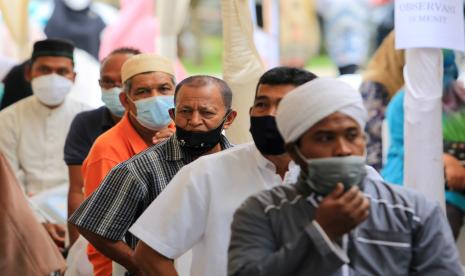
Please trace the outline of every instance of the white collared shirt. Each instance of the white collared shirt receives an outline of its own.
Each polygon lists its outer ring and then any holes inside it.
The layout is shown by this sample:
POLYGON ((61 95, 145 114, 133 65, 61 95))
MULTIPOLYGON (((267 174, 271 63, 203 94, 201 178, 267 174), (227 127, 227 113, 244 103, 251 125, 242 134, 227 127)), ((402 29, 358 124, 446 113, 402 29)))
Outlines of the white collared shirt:
POLYGON ((235 210, 250 196, 265 189, 270 189, 278 185, 295 183, 301 169, 292 161, 289 165, 289 169, 283 180, 276 172, 275 166, 268 160, 262 156, 253 143, 250 143, 234 147, 216 154, 205 156, 182 168, 165 189, 145 211, 129 230, 146 244, 168 258, 176 259, 192 248, 192 265, 190 275, 195 276, 219 276, 226 275, 227 263, 227 252, 230 236, 230 227, 235 210))
POLYGON ((71 123, 76 114, 89 108, 86 104, 67 98, 63 104, 56 108, 51 109, 41 104, 37 98, 33 95, 21 100, 6 108, 0 112, 0 151, 5 155, 16 174, 19 180, 23 185, 25 192, 29 195, 35 194, 49 188, 64 184, 68 184, 68 171, 64 159, 64 143, 71 123))

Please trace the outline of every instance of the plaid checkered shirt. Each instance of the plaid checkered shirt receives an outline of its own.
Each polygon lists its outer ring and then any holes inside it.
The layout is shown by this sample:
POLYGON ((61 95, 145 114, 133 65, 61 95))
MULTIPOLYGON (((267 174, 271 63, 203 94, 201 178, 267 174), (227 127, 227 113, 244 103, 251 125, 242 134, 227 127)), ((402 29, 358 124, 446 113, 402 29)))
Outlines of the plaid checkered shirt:
MULTIPOLYGON (((182 149, 174 134, 171 138, 140 153, 128 160, 119 164, 110 171, 98 188, 91 196, 86 199, 70 218, 69 222, 105 238, 116 241, 124 239, 129 246, 134 249, 138 239, 127 231, 142 213, 161 192, 180 169, 196 158, 182 149)), ((223 135, 220 142, 222 150, 232 146, 223 135)))

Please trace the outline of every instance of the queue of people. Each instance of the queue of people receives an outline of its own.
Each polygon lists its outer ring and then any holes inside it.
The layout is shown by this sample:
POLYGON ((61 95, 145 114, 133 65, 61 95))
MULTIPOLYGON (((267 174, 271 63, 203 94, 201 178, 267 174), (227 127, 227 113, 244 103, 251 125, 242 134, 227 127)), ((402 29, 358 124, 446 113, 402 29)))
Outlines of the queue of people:
MULTIPOLYGON (((179 267, 188 267, 189 275, 333 275, 385 274, 463 275, 458 252, 445 215, 437 204, 412 191, 388 184, 365 160, 366 152, 365 128, 368 116, 360 93, 340 80, 320 77, 304 69, 278 66, 263 73, 256 85, 255 97, 249 113, 252 143, 232 145, 222 132, 233 124, 237 113, 233 108, 234 94, 226 82, 213 76, 199 75, 189 77, 176 84, 173 62, 160 56, 125 48, 117 49, 102 61, 100 82, 104 107, 79 113, 88 108, 65 98, 74 80, 72 43, 50 39, 36 43, 26 77, 32 83, 33 95, 10 106, 0 113, 2 165, 4 178, 10 179, 10 192, 1 195, 11 201, 17 200, 27 209, 27 197, 51 185, 56 185, 69 180, 69 231, 72 244, 81 234, 89 243, 87 254, 95 275, 113 275, 113 262, 122 265, 129 275, 177 275, 179 267), (18 193, 18 183, 24 191, 18 193)), ((58 274, 64 270, 60 253, 65 250, 64 228, 41 217, 40 212, 18 213, 18 209, 5 207, 5 217, 34 217, 23 225, 41 236, 42 242, 49 240, 42 248, 54 253, 40 260, 58 274)), ((9 227, 2 230, 2 239, 12 241, 9 227)), ((13 222, 7 221, 1 225, 10 226, 13 222)))
MULTIPOLYGON (((0 265, 8 275, 60 275, 68 272, 64 258, 69 248, 82 243, 86 244, 85 260, 90 263, 92 275, 187 275, 198 276, 249 275, 464 275, 455 240, 463 219, 463 212, 454 212, 458 226, 450 228, 452 211, 444 212, 438 204, 413 191, 393 184, 382 168, 380 127, 388 101, 395 103, 403 84, 404 52, 394 50, 394 32, 388 35, 369 63, 360 92, 337 78, 321 77, 305 69, 284 66, 263 70, 241 29, 241 17, 225 7, 227 36, 225 80, 211 75, 195 75, 177 80, 176 62, 156 54, 125 47, 114 49, 100 61, 100 84, 104 106, 95 109, 67 97, 76 77, 72 42, 59 39, 47 39, 36 42, 31 56, 22 66, 25 84, 30 85, 32 95, 13 103, 0 112, 0 207, 0 252, 8 256, 0 265), (68 187, 67 227, 52 220, 30 201, 30 197, 60 185, 68 187), (253 95, 249 110, 250 142, 236 145, 228 140, 228 130, 243 126, 245 106, 237 106, 236 99, 244 100, 246 95, 253 95)), ((453 148, 445 150, 447 189, 460 195, 465 182, 465 170, 459 162, 460 154, 453 148)), ((459 102, 461 89, 444 100, 446 107, 459 102)), ((401 114, 402 106, 397 105, 395 115, 401 114)))

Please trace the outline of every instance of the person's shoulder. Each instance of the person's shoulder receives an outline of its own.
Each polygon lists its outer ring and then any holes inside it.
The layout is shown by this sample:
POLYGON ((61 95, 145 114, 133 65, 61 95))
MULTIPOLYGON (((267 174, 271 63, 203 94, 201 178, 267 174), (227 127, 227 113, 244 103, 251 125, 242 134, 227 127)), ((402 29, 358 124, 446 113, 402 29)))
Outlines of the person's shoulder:
POLYGON ((366 183, 368 183, 367 187, 365 188, 365 192, 367 192, 373 197, 377 199, 383 199, 386 201, 398 204, 406 205, 410 205, 418 202, 427 201, 427 199, 416 191, 410 188, 402 186, 388 183, 387 181, 372 180, 366 183))
POLYGON ((384 181, 367 181, 364 189, 365 195, 369 197, 372 204, 387 210, 397 210, 409 216, 413 216, 414 219, 418 220, 426 218, 433 212, 435 208, 440 208, 438 203, 428 199, 423 195, 412 189, 397 185, 390 184, 384 181))
MULTIPOLYGON (((189 174, 193 178, 198 179, 209 176, 216 175, 224 175, 230 173, 232 169, 245 165, 245 163, 250 156, 250 144, 244 144, 229 148, 213 154, 202 156, 188 164, 182 167, 178 174, 183 175, 189 174)), ((212 180, 216 177, 211 177, 212 180)))
POLYGON ((83 131, 87 129, 89 125, 100 124, 102 123, 102 117, 104 112, 107 112, 105 106, 102 106, 102 107, 95 109, 84 111, 79 112, 73 119, 71 124, 70 131, 83 131))
POLYGON ((2 110, 0 112, 0 117, 6 117, 11 116, 17 113, 21 113, 21 111, 26 109, 29 110, 33 105, 38 104, 37 99, 33 96, 29 96, 27 97, 22 99, 8 106, 2 110))
POLYGON ((29 96, 19 100, 16 102, 5 108, 4 110, 12 109, 12 110, 33 105, 38 105, 40 104, 37 98, 33 95, 32 95, 30 96, 29 96))
POLYGON ((245 210, 253 208, 259 209, 265 213, 273 209, 279 210, 285 204, 295 203, 297 201, 303 196, 296 190, 295 185, 280 185, 268 190, 261 191, 247 198, 241 206, 240 209, 245 210))
POLYGON ((147 157, 151 156, 154 158, 162 159, 166 157, 167 156, 169 151, 172 151, 175 146, 174 140, 177 139, 173 136, 171 136, 171 137, 159 143, 152 145, 148 148, 139 154, 141 157, 139 158, 143 158, 142 155, 146 156, 147 157), (144 154, 141 153, 146 153, 144 154))
POLYGON ((0 120, 3 120, 9 117, 10 117, 17 112, 18 106, 18 102, 15 103, 10 105, 6 107, 0 111, 0 120))
POLYGON ((169 146, 169 139, 161 142, 157 144, 151 146, 139 153, 133 156, 129 159, 123 162, 124 166, 135 166, 141 169, 152 170, 146 165, 150 163, 165 162, 166 151, 169 146))
POLYGON ((69 112, 71 112, 77 114, 83 111, 86 111, 94 109, 88 104, 78 100, 74 99, 71 97, 67 97, 65 101, 66 110, 69 112))
POLYGON ((126 148, 124 142, 123 137, 119 135, 118 124, 116 125, 100 135, 95 140, 89 153, 88 158, 92 158, 92 156, 99 155, 106 155, 110 156, 117 155, 118 152, 126 148))
POLYGON ((121 144, 120 141, 122 139, 118 139, 117 131, 116 126, 101 134, 95 141, 93 147, 97 148, 102 149, 109 147, 117 147, 121 144))
POLYGON ((94 109, 82 111, 77 114, 74 120, 76 120, 84 122, 89 122, 91 123, 97 121, 101 121, 101 119, 104 113, 108 112, 106 107, 105 106, 101 106, 101 107, 94 109))
MULTIPOLYGON (((388 185, 394 190, 398 197, 402 198, 409 201, 413 203, 415 208, 424 211, 431 210, 436 206, 438 206, 438 203, 425 197, 424 195, 408 187, 396 185, 388 185)), ((389 184, 384 184, 387 185, 389 184)))
POLYGON ((245 143, 247 144, 242 144, 234 146, 216 153, 203 156, 199 158, 194 162, 197 166, 201 166, 201 164, 210 163, 217 164, 222 163, 220 164, 230 163, 243 162, 249 158, 253 155, 253 143, 245 143))

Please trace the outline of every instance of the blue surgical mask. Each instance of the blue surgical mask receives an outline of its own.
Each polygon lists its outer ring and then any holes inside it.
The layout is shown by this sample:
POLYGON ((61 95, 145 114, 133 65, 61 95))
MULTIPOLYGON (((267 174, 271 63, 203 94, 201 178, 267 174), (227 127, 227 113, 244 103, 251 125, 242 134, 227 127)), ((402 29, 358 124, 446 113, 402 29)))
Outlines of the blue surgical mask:
POLYGON ((136 118, 139 123, 143 126, 149 129, 154 130, 158 130, 162 129, 166 127, 170 124, 171 120, 169 113, 169 109, 174 108, 174 98, 171 94, 171 96, 155 96, 148 98, 138 100, 134 102, 137 110, 137 114, 136 118))
POLYGON ((122 89, 118 87, 114 87, 110 89, 103 89, 102 87, 102 95, 101 99, 105 104, 112 114, 118 117, 122 117, 125 111, 125 107, 121 104, 120 100, 119 95, 122 91, 122 89))
POLYGON ((306 170, 302 170, 300 180, 306 183, 315 192, 322 195, 327 195, 335 188, 338 183, 342 183, 347 191, 351 186, 358 185, 360 186, 367 174, 365 163, 365 157, 361 156, 332 157, 326 158, 306 159, 297 147, 295 149, 300 158, 306 162, 307 166, 306 170))

